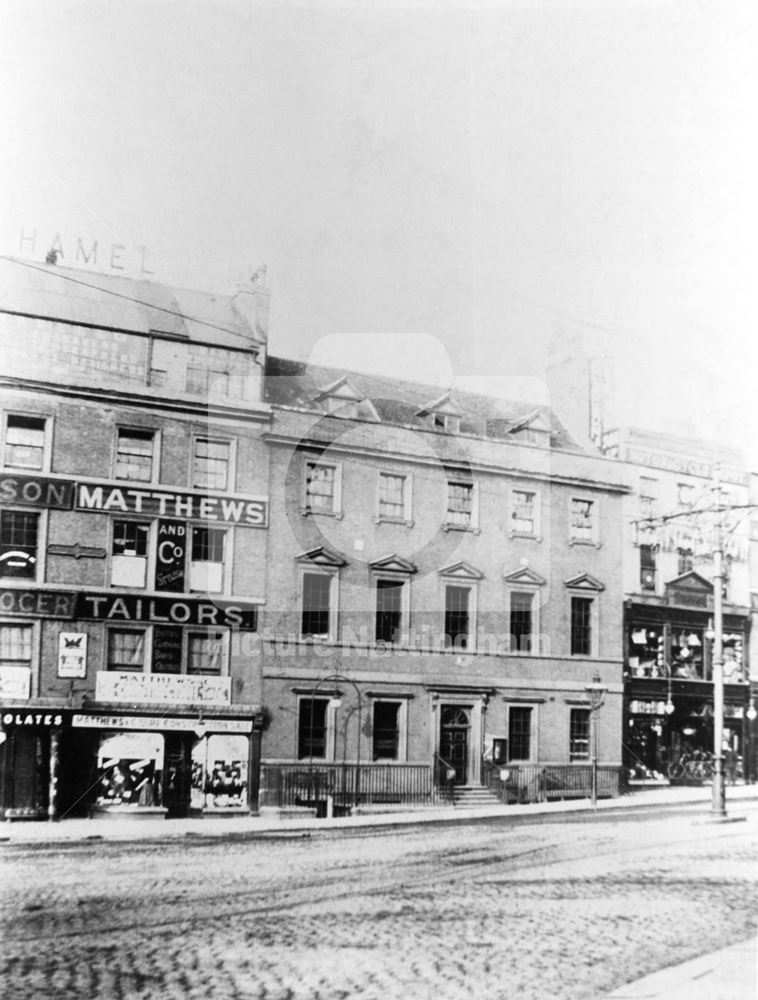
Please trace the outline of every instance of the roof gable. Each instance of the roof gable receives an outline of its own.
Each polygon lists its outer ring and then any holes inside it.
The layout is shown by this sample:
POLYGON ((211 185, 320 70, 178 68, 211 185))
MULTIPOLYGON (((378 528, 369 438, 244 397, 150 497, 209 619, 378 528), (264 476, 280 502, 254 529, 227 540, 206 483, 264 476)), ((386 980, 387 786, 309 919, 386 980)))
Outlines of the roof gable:
POLYGON ((573 589, 598 592, 605 589, 604 585, 595 577, 588 573, 582 573, 565 581, 565 586, 573 589))
POLYGON ((484 574, 466 562, 462 561, 440 569, 437 573, 441 576, 467 580, 479 580, 483 578, 484 574))
POLYGON ((685 590, 702 593, 713 593, 713 585, 707 580, 695 571, 690 571, 670 581, 666 582, 665 588, 675 588, 680 591, 685 590))
POLYGON ((426 416, 434 413, 447 416, 462 417, 463 413, 451 399, 451 392, 448 391, 438 398, 427 404, 417 411, 417 416, 426 416))
POLYGON ((302 553, 296 557, 296 561, 302 563, 309 563, 315 566, 321 566, 331 568, 338 568, 347 565, 346 560, 336 553, 324 547, 319 547, 302 553))
POLYGON ((521 567, 518 569, 504 574, 504 580, 509 583, 536 586, 542 586, 546 584, 546 579, 527 567, 521 567))
POLYGON ((408 574, 412 574, 417 572, 417 567, 412 563, 395 554, 392 554, 381 559, 370 562, 370 568, 375 571, 389 571, 408 574))

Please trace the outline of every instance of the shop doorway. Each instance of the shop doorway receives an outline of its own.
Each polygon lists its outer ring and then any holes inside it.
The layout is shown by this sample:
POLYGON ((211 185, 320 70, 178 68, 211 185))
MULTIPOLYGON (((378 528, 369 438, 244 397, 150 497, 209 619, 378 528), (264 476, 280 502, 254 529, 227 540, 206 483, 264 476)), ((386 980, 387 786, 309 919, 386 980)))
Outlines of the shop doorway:
POLYGON ((192 765, 191 746, 192 738, 190 733, 167 733, 165 739, 165 760, 163 804, 167 810, 167 817, 187 817, 190 812, 192 765))
POLYGON ((469 738, 470 726, 469 710, 461 706, 447 705, 441 707, 440 750, 440 757, 455 770, 454 784, 462 785, 467 783, 468 775, 469 738))

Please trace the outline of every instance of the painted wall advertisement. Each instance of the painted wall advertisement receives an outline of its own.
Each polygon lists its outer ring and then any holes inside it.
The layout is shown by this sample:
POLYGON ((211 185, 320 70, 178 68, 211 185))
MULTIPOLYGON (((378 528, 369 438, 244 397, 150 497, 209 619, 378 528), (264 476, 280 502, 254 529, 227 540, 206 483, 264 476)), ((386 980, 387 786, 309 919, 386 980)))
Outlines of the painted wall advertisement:
POLYGON ((98 671, 96 679, 96 700, 101 702, 200 704, 230 705, 231 678, 227 676, 141 674, 113 671, 98 671))
POLYGON ((60 632, 59 637, 58 664, 58 677, 65 678, 84 678, 86 674, 87 650, 87 634, 80 632, 60 632))

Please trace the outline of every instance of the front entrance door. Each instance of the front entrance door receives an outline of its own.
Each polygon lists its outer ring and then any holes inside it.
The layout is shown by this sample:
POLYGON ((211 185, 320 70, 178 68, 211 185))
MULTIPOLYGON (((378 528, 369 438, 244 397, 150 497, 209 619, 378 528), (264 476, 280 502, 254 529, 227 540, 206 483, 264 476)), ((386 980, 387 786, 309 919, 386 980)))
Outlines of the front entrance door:
POLYGON ((455 771, 454 784, 465 784, 468 776, 468 749, 470 722, 468 709, 458 706, 441 706, 440 755, 444 761, 452 766, 455 771))

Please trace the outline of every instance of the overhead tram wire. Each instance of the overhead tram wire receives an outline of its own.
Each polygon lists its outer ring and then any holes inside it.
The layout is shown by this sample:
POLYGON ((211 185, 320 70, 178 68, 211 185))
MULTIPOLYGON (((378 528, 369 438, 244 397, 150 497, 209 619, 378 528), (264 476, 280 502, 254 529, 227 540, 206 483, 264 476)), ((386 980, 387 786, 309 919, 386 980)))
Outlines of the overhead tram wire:
POLYGON ((233 337, 247 339, 238 331, 232 330, 202 319, 162 306, 145 301, 133 296, 94 284, 31 262, 0 254, 0 259, 26 268, 46 274, 53 274, 59 279, 109 295, 186 321, 210 328, 233 337))

